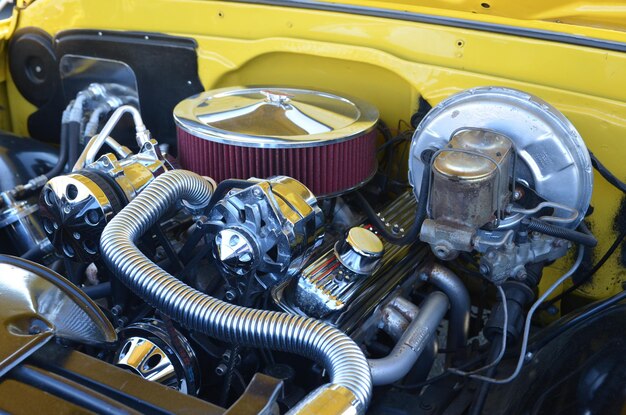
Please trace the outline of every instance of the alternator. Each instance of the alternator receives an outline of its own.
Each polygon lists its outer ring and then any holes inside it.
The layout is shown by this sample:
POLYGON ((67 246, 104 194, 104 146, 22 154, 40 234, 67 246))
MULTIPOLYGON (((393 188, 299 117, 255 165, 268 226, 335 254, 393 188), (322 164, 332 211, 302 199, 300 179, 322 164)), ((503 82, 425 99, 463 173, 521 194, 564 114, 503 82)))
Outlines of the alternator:
POLYGON ((217 203, 209 214, 208 230, 213 236, 213 253, 222 273, 228 275, 242 276, 254 273, 258 281, 266 288, 274 284, 299 269, 302 263, 321 242, 323 235, 324 217, 315 197, 303 184, 292 178, 284 176, 278 176, 265 181, 260 181, 245 189, 235 191, 217 203))

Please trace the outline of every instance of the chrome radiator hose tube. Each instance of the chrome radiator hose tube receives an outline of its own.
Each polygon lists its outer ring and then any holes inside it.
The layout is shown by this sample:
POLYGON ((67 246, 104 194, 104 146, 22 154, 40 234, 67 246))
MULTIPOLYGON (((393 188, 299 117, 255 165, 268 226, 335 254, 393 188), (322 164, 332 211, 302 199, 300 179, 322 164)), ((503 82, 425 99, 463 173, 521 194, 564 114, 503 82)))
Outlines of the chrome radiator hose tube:
POLYGON ((364 413, 371 399, 372 379, 367 361, 362 351, 349 337, 339 330, 318 320, 284 313, 247 308, 230 304, 200 292, 182 282, 159 267, 142 253, 134 243, 172 207, 181 201, 188 207, 201 209, 209 203, 213 190, 209 182, 198 175, 184 170, 172 170, 159 176, 113 218, 102 234, 100 245, 103 259, 116 276, 136 294, 153 307, 188 328, 224 341, 246 346, 261 347, 298 354, 316 361, 328 370, 331 383, 323 386, 305 398, 292 412, 315 413, 329 401, 337 403, 336 409, 343 408, 341 412, 364 413))

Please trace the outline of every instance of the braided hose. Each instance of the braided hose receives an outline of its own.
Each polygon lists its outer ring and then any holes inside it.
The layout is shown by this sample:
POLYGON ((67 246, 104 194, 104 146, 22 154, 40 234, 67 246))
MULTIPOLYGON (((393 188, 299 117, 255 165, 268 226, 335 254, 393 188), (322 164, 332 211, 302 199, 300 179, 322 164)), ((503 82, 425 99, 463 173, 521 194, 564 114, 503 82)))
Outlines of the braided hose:
MULTIPOLYGON (((153 307, 188 328, 230 343, 246 346, 261 347, 298 354, 323 364, 329 372, 331 384, 323 386, 329 391, 340 391, 352 397, 350 404, 358 413, 363 413, 369 404, 372 387, 372 379, 367 361, 362 351, 349 337, 339 330, 318 320, 284 313, 247 308, 230 304, 200 292, 185 284, 159 267, 144 255, 135 245, 135 241, 157 222, 162 215, 178 202, 184 201, 188 207, 202 208, 208 205, 213 189, 209 182, 194 173, 182 170, 172 170, 161 175, 150 184, 107 225, 102 235, 100 245, 104 261, 117 277, 137 295, 153 307)), ((305 398, 303 402, 319 401, 319 390, 305 398)))

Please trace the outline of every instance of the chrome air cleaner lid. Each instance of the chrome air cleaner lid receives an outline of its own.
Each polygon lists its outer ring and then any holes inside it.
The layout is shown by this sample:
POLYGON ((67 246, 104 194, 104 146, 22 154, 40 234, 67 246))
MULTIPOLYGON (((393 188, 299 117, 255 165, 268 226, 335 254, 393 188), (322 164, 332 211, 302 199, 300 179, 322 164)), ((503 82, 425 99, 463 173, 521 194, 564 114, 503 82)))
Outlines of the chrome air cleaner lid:
POLYGON ((211 141, 245 147, 276 148, 312 147, 336 143, 358 137, 372 130, 378 120, 378 110, 367 102, 354 98, 344 98, 332 94, 302 89, 282 88, 240 88, 232 87, 200 93, 180 102, 174 110, 174 117, 179 128, 197 137, 211 141))

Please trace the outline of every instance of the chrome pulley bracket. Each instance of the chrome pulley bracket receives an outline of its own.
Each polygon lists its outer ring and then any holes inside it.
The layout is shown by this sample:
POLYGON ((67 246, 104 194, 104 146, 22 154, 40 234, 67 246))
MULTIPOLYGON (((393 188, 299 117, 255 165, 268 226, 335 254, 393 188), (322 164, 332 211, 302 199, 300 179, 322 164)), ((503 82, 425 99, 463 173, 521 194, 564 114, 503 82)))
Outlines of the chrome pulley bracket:
MULTIPOLYGON (((493 131, 512 139, 516 153, 515 176, 517 181, 532 189, 543 199, 578 210, 578 218, 565 226, 575 229, 583 219, 590 203, 593 183, 593 173, 588 151, 582 138, 570 121, 556 109, 536 96, 516 90, 502 87, 480 87, 461 92, 448 98, 432 109, 419 125, 413 136, 409 160, 409 181, 418 197, 424 165, 420 156, 425 149, 439 150, 447 146, 455 131, 466 128, 479 128, 493 131)), ((516 226, 522 218, 523 214, 512 214, 500 221, 498 229, 508 229, 516 226)), ((554 216, 559 217, 569 217, 571 212, 555 208, 554 216)))

